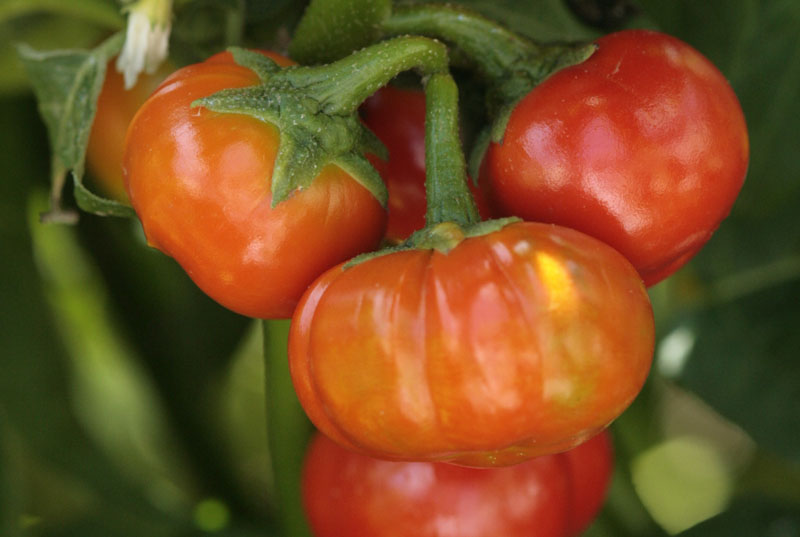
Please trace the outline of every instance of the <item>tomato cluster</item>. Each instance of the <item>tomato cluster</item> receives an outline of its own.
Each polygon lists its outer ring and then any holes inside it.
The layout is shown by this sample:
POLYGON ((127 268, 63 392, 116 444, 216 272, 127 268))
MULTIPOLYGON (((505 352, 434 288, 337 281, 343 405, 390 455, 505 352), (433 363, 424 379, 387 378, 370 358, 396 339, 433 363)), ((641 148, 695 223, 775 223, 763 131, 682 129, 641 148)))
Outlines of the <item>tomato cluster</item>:
MULTIPOLYGON (((290 149, 311 161, 324 143, 343 147, 348 135, 334 129, 320 134, 329 118, 345 115, 330 102, 330 87, 319 98, 301 92, 328 78, 274 53, 264 53, 278 64, 243 65, 228 52, 173 72, 147 99, 129 124, 122 163, 127 194, 142 223, 148 243, 173 257, 208 295, 237 313, 263 319, 292 317, 288 359, 297 395, 311 420, 327 437, 315 439, 308 456, 304 481, 306 506, 316 534, 325 535, 398 535, 577 535, 598 511, 609 479, 611 452, 605 428, 633 401, 647 378, 653 354, 654 322, 646 288, 676 271, 698 251, 728 213, 743 182, 748 160, 747 133, 738 101, 720 72, 695 50, 670 36, 650 31, 624 31, 599 39, 589 60, 558 70, 513 103, 501 136, 490 143, 480 166, 479 187, 470 186, 482 216, 519 217, 475 223, 465 201, 464 221, 432 219, 425 205, 441 203, 442 179, 425 162, 453 156, 429 154, 430 112, 422 91, 384 87, 361 106, 359 118, 388 149, 388 160, 368 155, 389 190, 388 209, 359 178, 358 158, 332 157, 311 180, 276 198, 272 182, 290 149), (248 88, 265 88, 274 71, 301 73, 278 87, 288 93, 264 97, 284 120, 304 119, 311 101, 322 119, 307 128, 315 137, 296 139, 299 130, 280 129, 270 116, 216 109, 200 100, 248 88), (353 262, 353 256, 376 249, 382 240, 394 246, 353 262), (470 467, 506 467, 483 472, 470 467)), ((100 107, 96 130, 109 121, 100 107)))

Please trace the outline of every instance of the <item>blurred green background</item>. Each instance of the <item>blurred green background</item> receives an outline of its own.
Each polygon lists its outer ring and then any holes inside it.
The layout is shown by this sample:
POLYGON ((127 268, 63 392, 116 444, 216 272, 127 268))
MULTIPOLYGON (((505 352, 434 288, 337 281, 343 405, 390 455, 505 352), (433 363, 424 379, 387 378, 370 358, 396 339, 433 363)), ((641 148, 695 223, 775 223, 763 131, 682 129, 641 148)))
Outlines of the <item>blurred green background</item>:
MULTIPOLYGON (((0 0, 0 535, 68 536, 294 535, 296 470, 308 424, 294 413, 292 395, 275 392, 283 379, 270 375, 272 414, 268 419, 260 324, 223 310, 199 292, 173 261, 146 246, 137 222, 83 214, 76 226, 41 224, 37 216, 48 207, 49 152, 47 136, 13 44, 21 41, 41 49, 89 47, 125 24, 113 0, 0 0), (269 447, 279 461, 292 460, 273 475, 269 447)), ((751 165, 735 210, 692 264, 651 290, 659 338, 652 376, 639 399, 613 426, 618 461, 609 501, 589 536, 687 535, 800 536, 800 205, 800 147, 796 133, 800 114, 800 3, 796 0, 706 0, 573 1, 551 0, 461 1, 525 34, 544 40, 589 38, 622 26, 657 28, 682 38, 708 56, 728 78, 742 102, 751 135, 751 165)), ((303 1, 186 0, 177 2, 172 49, 183 62, 218 50, 230 35, 218 22, 220 14, 233 14, 248 45, 280 47, 302 11, 303 1)), ((268 354, 280 357, 287 323, 269 324, 268 354)))

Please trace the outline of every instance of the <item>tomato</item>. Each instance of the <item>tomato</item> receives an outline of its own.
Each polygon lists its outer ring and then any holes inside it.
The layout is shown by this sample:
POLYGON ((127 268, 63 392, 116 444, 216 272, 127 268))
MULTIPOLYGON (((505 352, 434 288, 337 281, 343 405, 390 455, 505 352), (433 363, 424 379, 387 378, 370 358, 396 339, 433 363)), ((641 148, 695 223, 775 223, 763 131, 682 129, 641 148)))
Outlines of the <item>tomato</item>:
POLYGON ((575 448, 557 455, 566 458, 571 493, 570 512, 567 535, 579 535, 591 524, 602 507, 606 497, 612 476, 614 456, 611 437, 606 430, 575 448))
POLYGON ((488 234, 465 239, 445 254, 437 250, 403 250, 373 258, 348 268, 334 267, 317 279, 302 298, 294 314, 289 339, 290 368, 298 397, 310 418, 321 431, 347 447, 381 459, 447 461, 473 466, 499 466, 572 448, 602 430, 624 410, 640 391, 652 361, 654 334, 652 310, 641 279, 628 261, 611 247, 577 231, 547 224, 518 222, 488 234))
POLYGON ((745 179, 750 145, 740 104, 723 75, 701 54, 678 39, 653 31, 633 30, 611 34, 597 41, 598 50, 585 62, 556 72, 524 97, 513 110, 501 144, 492 142, 482 163, 481 182, 498 214, 512 214, 528 220, 554 223, 583 231, 615 247, 633 263, 649 287, 673 273, 698 252, 729 212, 745 179))
POLYGON ((97 103, 97 108, 88 143, 86 155, 87 166, 93 177, 106 195, 118 200, 127 199, 122 176, 122 163, 124 148, 125 135, 130 122, 139 108, 167 75, 174 70, 170 64, 164 64, 153 74, 142 73, 134 87, 129 90, 125 89, 123 76, 115 69, 115 59, 107 64, 106 75, 97 103))
MULTIPOLYGON (((425 225, 426 202, 425 182, 425 96, 422 91, 386 86, 369 98, 361 107, 363 121, 385 145, 389 153, 389 159, 385 161, 370 155, 370 161, 378 171, 385 182, 389 195, 386 239, 395 242, 400 242, 425 225)), ((470 181, 469 186, 482 217, 487 218, 489 213, 482 191, 470 181)))
POLYGON ((478 469, 433 462, 398 462, 375 459, 344 449, 323 435, 317 435, 310 446, 305 459, 302 482, 303 502, 313 533, 316 537, 343 537, 358 536, 381 537, 570 537, 578 535, 595 517, 605 498, 613 463, 610 440, 606 432, 601 434, 569 452, 536 458, 513 467, 489 469, 478 469), (602 479, 585 479, 584 470, 589 470, 602 479))
POLYGON ((224 56, 183 68, 169 77, 139 110, 128 131, 124 161, 126 188, 150 244, 174 258, 203 291, 229 309, 255 318, 289 318, 300 295, 316 276, 335 264, 378 245, 385 226, 385 212, 378 201, 346 172, 334 165, 327 165, 309 187, 295 192, 285 201, 271 208, 271 175, 281 133, 272 125, 245 115, 216 113, 200 107, 192 108, 191 102, 226 88, 246 87, 259 83, 255 73, 224 56))

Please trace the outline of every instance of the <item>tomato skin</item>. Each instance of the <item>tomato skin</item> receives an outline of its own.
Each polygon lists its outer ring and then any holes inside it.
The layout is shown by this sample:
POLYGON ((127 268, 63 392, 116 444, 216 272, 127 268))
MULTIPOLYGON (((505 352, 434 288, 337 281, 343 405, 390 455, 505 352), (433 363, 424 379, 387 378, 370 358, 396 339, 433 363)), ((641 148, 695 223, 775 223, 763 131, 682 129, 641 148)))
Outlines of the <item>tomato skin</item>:
POLYGON ((571 487, 571 508, 568 526, 568 534, 574 536, 579 535, 591 524, 602 507, 606 497, 612 476, 614 456, 613 447, 611 436, 606 430, 575 448, 559 454, 566 459, 571 487))
MULTIPOLYGON (((385 182, 389 195, 386 239, 397 243, 409 237, 413 232, 423 228, 425 224, 426 203, 425 182, 425 95, 422 91, 387 86, 380 89, 361 106, 362 120, 385 145, 389 153, 389 159, 385 161, 372 155, 368 157, 385 182)), ((489 218, 489 210, 481 190, 470 179, 468 185, 482 217, 489 218)))
POLYGON ((524 219, 554 223, 583 231, 615 247, 633 263, 649 287, 670 275, 688 261, 702 247, 729 212, 744 181, 749 159, 749 145, 744 117, 737 98, 721 73, 702 54, 675 38, 653 31, 629 30, 608 35, 597 41, 598 49, 586 62, 555 73, 525 96, 513 111, 501 144, 491 143, 482 165, 481 184, 498 214, 517 215, 524 219))
POLYGON ((192 65, 173 73, 140 109, 129 128, 124 163, 126 187, 150 244, 174 258, 202 290, 222 305, 244 315, 261 318, 288 318, 301 294, 314 278, 330 267, 378 244, 385 226, 385 212, 377 200, 353 178, 336 166, 327 165, 310 187, 292 194, 288 200, 271 208, 271 175, 280 136, 275 127, 245 115, 215 113, 201 107, 191 108, 191 102, 221 90, 258 84, 257 74, 221 56, 209 62, 192 65))
POLYGON ((125 89, 123 76, 115 69, 115 59, 107 64, 106 75, 97 103, 97 108, 88 143, 86 155, 86 163, 89 170, 103 192, 114 199, 125 201, 128 197, 124 187, 122 165, 126 132, 131 121, 138 109, 165 78, 174 68, 165 62, 154 74, 141 73, 137 82, 129 91, 125 89))
POLYGON ((404 250, 368 260, 349 268, 335 267, 316 280, 301 300, 293 318, 289 341, 289 360, 295 390, 310 419, 325 434, 345 446, 375 457, 398 460, 447 461, 469 466, 504 466, 536 456, 567 450, 601 431, 628 406, 642 387, 652 359, 654 333, 652 308, 637 272, 616 250, 578 231, 546 224, 515 223, 489 234, 464 240, 446 254, 433 250, 404 250))
POLYGON ((315 437, 306 455, 302 480, 303 502, 315 537, 369 536, 374 537, 531 537, 570 537, 578 535, 596 515, 604 500, 613 463, 608 436, 605 432, 569 452, 536 458, 512 467, 485 470, 431 462, 398 462, 375 459, 347 450, 320 434, 315 437), (596 463, 605 480, 601 487, 587 488, 580 475, 573 475, 572 466, 585 467, 589 464, 572 464, 571 459, 596 463), (577 512, 582 518, 575 530, 577 512), (586 506, 576 503, 585 499, 590 502, 586 506))

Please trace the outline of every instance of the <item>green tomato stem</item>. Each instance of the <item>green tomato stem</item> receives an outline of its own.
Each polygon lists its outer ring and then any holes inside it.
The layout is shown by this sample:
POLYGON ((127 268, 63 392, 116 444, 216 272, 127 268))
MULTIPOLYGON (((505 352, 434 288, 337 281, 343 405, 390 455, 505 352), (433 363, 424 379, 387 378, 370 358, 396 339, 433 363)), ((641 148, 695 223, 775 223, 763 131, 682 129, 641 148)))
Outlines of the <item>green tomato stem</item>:
POLYGON ((294 392, 288 365, 287 350, 288 333, 290 322, 286 320, 262 321, 268 428, 268 442, 274 482, 274 491, 283 528, 287 535, 302 537, 310 537, 311 533, 308 527, 302 505, 300 482, 306 447, 312 428, 294 392))
POLYGON ((383 30, 389 34, 398 35, 405 34, 426 35, 442 39, 455 45, 468 55, 485 77, 491 80, 499 80, 507 76, 515 67, 528 58, 541 52, 541 47, 533 42, 510 31, 498 23, 473 12, 456 6, 438 5, 411 5, 396 7, 390 17, 383 22, 383 30))
POLYGON ((426 134, 425 138, 426 156, 426 194, 427 198, 426 227, 430 228, 439 224, 450 222, 466 227, 481 221, 476 206, 467 186, 467 179, 465 159, 460 145, 458 107, 458 89, 452 77, 447 73, 438 73, 428 78, 425 85, 426 105, 426 134))
POLYGON ((316 100, 324 113, 332 115, 345 115, 355 113, 363 101, 401 72, 413 69, 419 70, 423 76, 448 71, 448 56, 446 46, 429 38, 413 36, 402 36, 373 45, 332 63, 320 66, 308 67, 300 67, 286 72, 286 78, 296 87, 308 87, 308 95, 316 100))

